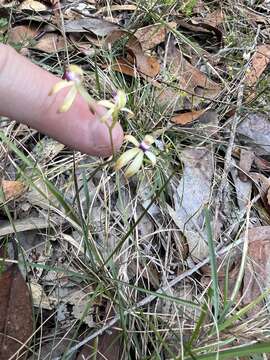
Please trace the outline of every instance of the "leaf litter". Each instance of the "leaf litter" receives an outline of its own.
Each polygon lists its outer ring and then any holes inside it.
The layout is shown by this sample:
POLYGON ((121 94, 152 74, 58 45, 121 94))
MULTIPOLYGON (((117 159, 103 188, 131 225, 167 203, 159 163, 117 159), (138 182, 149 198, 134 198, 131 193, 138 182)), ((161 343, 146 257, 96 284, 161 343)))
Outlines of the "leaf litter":
POLYGON ((32 305, 29 291, 17 265, 12 263, 0 276, 0 359, 9 359, 17 353, 19 355, 26 354, 28 347, 28 342, 32 335, 33 328, 32 311, 32 305))
MULTIPOLYGON (((33 176, 33 183, 26 187, 23 182, 7 170, 2 182, 8 208, 15 217, 12 225, 5 215, 1 221, 0 235, 19 240, 32 266, 27 275, 32 289, 34 306, 45 311, 55 311, 61 329, 65 330, 75 323, 80 324, 70 347, 81 341, 89 331, 98 331, 119 313, 119 306, 135 304, 148 297, 139 288, 154 291, 186 271, 191 271, 209 256, 208 236, 204 210, 209 207, 211 214, 210 228, 217 229, 213 243, 219 249, 244 239, 238 236, 244 226, 248 228, 248 250, 245 270, 241 275, 242 245, 236 251, 217 258, 220 299, 228 301, 240 275, 241 283, 237 296, 238 304, 251 304, 269 285, 268 270, 269 204, 269 118, 256 99, 258 87, 262 86, 262 93, 268 92, 264 85, 269 63, 269 45, 262 40, 267 38, 267 16, 256 7, 256 11, 234 4, 233 10, 249 24, 259 23, 263 28, 254 42, 245 36, 245 45, 229 31, 230 11, 226 6, 199 1, 187 10, 187 6, 173 9, 168 15, 168 23, 141 19, 142 9, 129 3, 106 6, 93 1, 61 8, 63 23, 55 1, 40 2, 27 0, 14 7, 11 24, 6 33, 8 41, 32 59, 42 59, 42 53, 50 54, 45 67, 57 68, 66 61, 65 52, 67 48, 74 59, 84 66, 89 74, 89 82, 99 74, 99 91, 106 93, 114 90, 116 73, 124 78, 124 88, 137 81, 140 85, 134 92, 130 87, 130 99, 142 96, 143 100, 135 120, 129 120, 126 129, 139 132, 150 131, 163 135, 156 141, 162 159, 155 170, 144 169, 142 179, 132 180, 129 185, 120 177, 116 182, 107 166, 97 171, 99 160, 77 154, 73 157, 62 145, 43 137, 36 147, 29 138, 23 138, 23 143, 44 173, 86 221, 82 229, 71 216, 67 216, 49 189, 42 176, 33 176), (222 176, 224 158, 231 135, 227 127, 233 119, 223 115, 237 112, 235 101, 239 78, 245 85, 243 105, 255 104, 254 109, 241 112, 227 178, 225 199, 216 220, 214 216, 219 183, 222 176), (30 232, 35 232, 36 239, 49 241, 51 251, 45 251, 45 245, 34 246, 30 252, 24 239, 30 236, 30 232), (101 305, 111 297, 116 312, 108 315, 101 305), (111 256, 106 272, 97 271, 100 259, 104 260, 111 256), (152 105, 147 92, 151 87, 157 105, 152 105), (243 56, 237 49, 246 45, 251 51, 243 56), (119 193, 128 188, 128 196, 119 202, 119 193), (88 251, 89 244, 94 244, 95 261, 91 263, 92 249, 88 251), (91 287, 86 281, 78 280, 75 276, 89 276, 91 287), (122 244, 123 238, 132 224, 137 224, 122 244), (169 169, 174 173, 168 185, 164 185, 168 176, 169 169), (78 180, 80 191, 74 186, 74 177, 78 180), (133 18, 134 11, 138 17, 138 24, 133 18), (100 284, 107 289, 103 293, 100 289, 100 284), (99 302, 94 295, 100 291, 99 302)), ((132 329, 128 334, 133 345, 140 339, 145 345, 135 359, 149 356, 148 348, 157 338, 153 329, 159 328, 162 340, 159 344, 161 356, 169 358, 186 351, 179 340, 191 336, 199 314, 190 307, 180 306, 175 299, 200 302, 210 301, 212 294, 205 296, 212 283, 210 266, 206 265, 172 287, 164 294, 175 298, 151 301, 134 316, 130 314, 127 323, 132 329), (150 319, 152 312, 156 317, 150 328, 141 314, 150 319), (144 335, 135 338, 135 333, 144 335), (149 329, 150 340, 145 329, 149 329)), ((77 352, 79 358, 94 356, 98 358, 114 356, 118 359, 121 353, 130 350, 120 340, 127 324, 117 321, 115 327, 96 335, 96 339, 77 352)), ((2 0, 1 4, 7 11, 12 4, 2 0)), ((211 335, 208 342, 215 344, 217 340, 211 335)), ((198 338, 198 347, 205 344, 203 339, 198 338)), ((257 309, 265 311, 264 302, 257 309)), ((28 176, 32 176, 31 169, 26 169, 28 176)), ((9 155, 11 160, 17 159, 13 154, 9 155)), ((221 336, 232 336, 221 332, 221 336)), ((21 284, 27 285, 22 277, 21 284)))

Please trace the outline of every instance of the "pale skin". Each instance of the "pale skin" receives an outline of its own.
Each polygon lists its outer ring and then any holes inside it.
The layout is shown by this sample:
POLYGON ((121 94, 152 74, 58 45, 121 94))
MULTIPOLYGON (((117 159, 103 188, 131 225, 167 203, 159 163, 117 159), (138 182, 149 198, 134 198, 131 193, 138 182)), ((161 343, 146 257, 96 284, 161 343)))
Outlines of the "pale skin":
MULTIPOLYGON (((87 154, 106 157, 112 154, 112 147, 111 140, 107 126, 100 122, 100 115, 105 113, 106 109, 94 103, 92 105, 95 110, 95 114, 91 113, 85 101, 78 95, 70 110, 66 113, 59 113, 58 109, 69 89, 65 89, 53 96, 48 96, 53 85, 59 81, 59 78, 55 76, 35 65, 7 45, 0 44, 0 114, 18 122, 28 125, 42 133, 48 135, 71 148, 87 154)), ((123 132, 121 126, 117 123, 112 132, 113 145, 114 151, 118 150, 121 146, 123 139, 123 132)))

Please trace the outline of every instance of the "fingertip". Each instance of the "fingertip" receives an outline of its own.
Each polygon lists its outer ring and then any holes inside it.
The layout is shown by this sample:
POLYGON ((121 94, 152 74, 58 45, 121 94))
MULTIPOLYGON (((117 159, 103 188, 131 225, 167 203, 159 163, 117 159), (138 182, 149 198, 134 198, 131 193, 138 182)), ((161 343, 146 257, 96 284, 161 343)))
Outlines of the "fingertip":
POLYGON ((107 157, 119 151, 123 142, 124 135, 123 130, 120 124, 116 123, 114 127, 110 131, 109 126, 97 119, 95 123, 91 123, 89 129, 90 134, 89 139, 89 148, 85 151, 89 154, 98 156, 107 157))

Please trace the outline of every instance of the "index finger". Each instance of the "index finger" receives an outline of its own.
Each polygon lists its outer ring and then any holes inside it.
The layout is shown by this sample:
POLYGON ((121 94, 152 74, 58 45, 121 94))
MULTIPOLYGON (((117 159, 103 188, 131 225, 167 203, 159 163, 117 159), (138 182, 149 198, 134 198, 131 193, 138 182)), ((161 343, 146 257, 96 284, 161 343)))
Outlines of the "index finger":
MULTIPOLYGON (((53 85, 60 80, 55 76, 35 65, 7 45, 0 44, 0 114, 28 125, 43 133, 48 135, 76 150, 93 155, 109 156, 112 152, 112 148, 110 136, 107 126, 100 121, 100 113, 104 113, 105 109, 97 105, 97 110, 96 114, 92 114, 89 110, 88 106, 80 96, 77 96, 70 110, 66 113, 59 113, 58 109, 62 103, 68 89, 63 90, 57 95, 50 97, 48 95, 53 85)), ((123 137, 123 132, 120 125, 117 123, 112 132, 113 145, 115 150, 119 149, 122 143, 123 137)))

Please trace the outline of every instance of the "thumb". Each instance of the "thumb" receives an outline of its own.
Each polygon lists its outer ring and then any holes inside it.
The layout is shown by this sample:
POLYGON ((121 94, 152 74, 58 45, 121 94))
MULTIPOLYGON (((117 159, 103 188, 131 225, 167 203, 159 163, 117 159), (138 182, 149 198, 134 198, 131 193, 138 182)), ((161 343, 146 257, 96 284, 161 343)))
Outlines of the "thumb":
MULTIPOLYGON (((96 105, 96 113, 92 114, 84 100, 78 94, 70 110, 66 113, 58 113, 58 109, 63 102, 63 100, 68 90, 64 89, 57 95, 50 97, 48 95, 52 87, 60 79, 55 76, 33 64, 10 47, 0 43, 0 114, 28 125, 42 133, 46 134, 72 148, 91 155, 95 155, 108 156, 112 154, 112 149, 110 136, 106 124, 101 123, 99 114, 104 113, 105 109, 96 105)), ((117 123, 112 132, 113 146, 115 150, 119 149, 122 143, 123 137, 123 132, 120 125, 117 123)))

